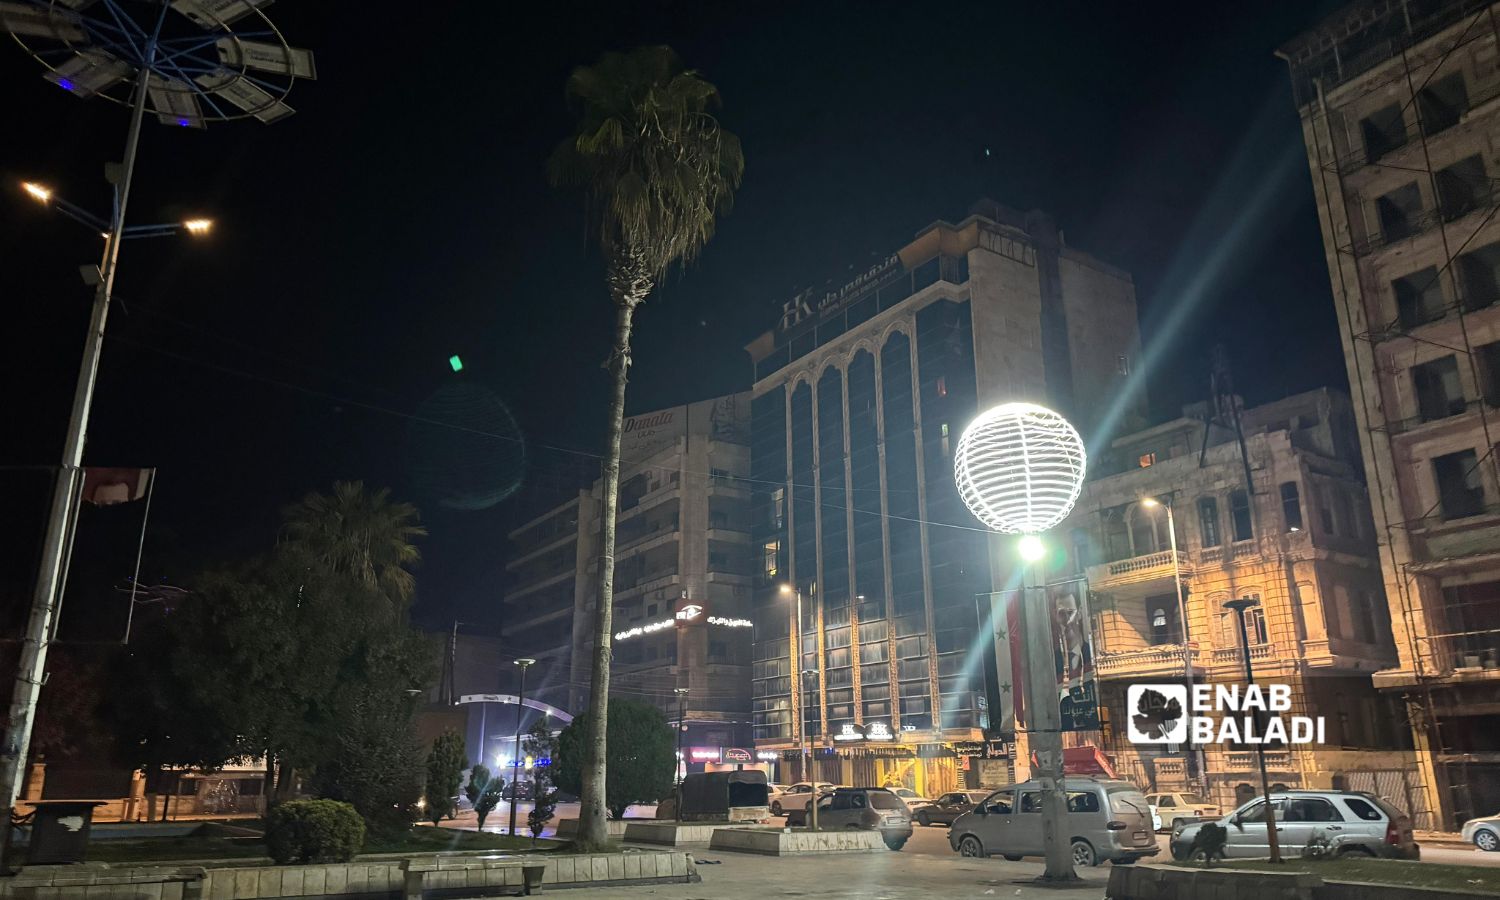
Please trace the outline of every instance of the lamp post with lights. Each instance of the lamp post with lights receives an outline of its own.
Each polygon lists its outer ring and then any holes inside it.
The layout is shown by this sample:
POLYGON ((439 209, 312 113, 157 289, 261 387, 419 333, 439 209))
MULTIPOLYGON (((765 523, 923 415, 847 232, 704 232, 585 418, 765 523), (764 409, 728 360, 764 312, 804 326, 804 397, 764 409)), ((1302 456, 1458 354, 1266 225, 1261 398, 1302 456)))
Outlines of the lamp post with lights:
MULTIPOLYGON (((1142 507, 1149 509, 1165 509, 1173 574, 1179 617, 1184 681, 1191 692, 1193 680, 1191 655, 1192 651, 1189 641, 1189 624, 1182 581, 1173 508, 1170 503, 1164 503, 1154 497, 1144 497, 1139 502, 1142 507)), ((1195 759, 1199 785, 1206 797, 1209 793, 1207 774, 1202 750, 1193 748, 1190 733, 1186 752, 1190 759, 1195 759)))
MULTIPOLYGON (((1258 706, 1254 712, 1256 727, 1261 739, 1255 743, 1255 748, 1264 803, 1264 819, 1267 832, 1270 862, 1282 863, 1279 841, 1270 791, 1265 756, 1263 710, 1258 706)), ((1242 597, 1224 603, 1225 607, 1234 611, 1237 619, 1241 651, 1244 664, 1247 690, 1254 685, 1253 667, 1245 618, 1246 610, 1259 607, 1259 601, 1252 597, 1242 597)))
POLYGON ((689 689, 685 687, 677 687, 672 690, 677 695, 679 706, 679 714, 677 722, 677 730, 676 753, 679 767, 675 788, 675 798, 674 815, 681 822, 682 785, 687 769, 687 762, 683 754, 683 735, 686 729, 685 722, 685 703, 689 689))
POLYGON ((514 836, 516 827, 518 786, 522 753, 521 748, 522 720, 523 722, 525 682, 527 670, 537 662, 533 658, 522 658, 513 661, 520 669, 520 680, 517 701, 517 711, 512 765, 513 771, 510 811, 509 833, 514 836))
MULTIPOLYGON (((151 229, 133 231, 125 223, 144 116, 149 109, 161 123, 200 129, 209 122, 253 118, 269 123, 293 112, 284 101, 296 78, 315 78, 311 51, 290 47, 262 10, 265 0, 229 4, 206 0, 177 0, 152 4, 102 0, 92 3, 64 3, 53 0, 14 0, 0 4, 0 27, 45 67, 44 79, 80 98, 99 97, 130 109, 122 162, 106 165, 106 177, 113 187, 112 212, 101 232, 106 241, 100 265, 84 267, 85 280, 96 290, 47 525, 37 579, 0 750, 0 815, 8 821, 23 782, 37 702, 44 679, 47 650, 65 584, 65 561, 76 506, 81 495, 83 451, 121 243, 127 237, 152 236, 151 229)), ((26 192, 71 216, 80 209, 60 203, 46 188, 31 183, 26 192)), ((180 225, 191 234, 203 234, 211 227, 206 219, 180 225)), ((0 838, 0 857, 8 849, 10 828, 0 838)))
POLYGON ((801 646, 803 617, 801 589, 789 583, 783 583, 780 588, 781 595, 794 597, 794 607, 795 623, 790 660, 798 682, 798 704, 795 713, 799 748, 803 755, 803 778, 808 781, 811 792, 809 803, 808 819, 812 830, 817 831, 817 781, 811 770, 812 752, 811 739, 807 732, 805 720, 805 698, 802 683, 802 655, 801 646))
POLYGON ((1077 857, 1067 832, 1060 704, 1054 654, 1056 642, 1043 572, 1038 571, 1047 551, 1039 535, 1060 523, 1071 510, 1081 492, 1086 466, 1086 452, 1079 434, 1064 417, 1038 404, 1006 403, 981 414, 965 430, 955 450, 955 480, 961 497, 974 516, 995 533, 1020 535, 1016 548, 1024 563, 1021 616, 1025 639, 1027 705, 1025 725, 1029 745, 1037 760, 1036 779, 1041 784, 1043 841, 1047 868, 1039 880, 1052 884, 1078 881, 1072 865, 1077 857), (1037 604, 1026 599, 1038 588, 1042 598, 1037 604))

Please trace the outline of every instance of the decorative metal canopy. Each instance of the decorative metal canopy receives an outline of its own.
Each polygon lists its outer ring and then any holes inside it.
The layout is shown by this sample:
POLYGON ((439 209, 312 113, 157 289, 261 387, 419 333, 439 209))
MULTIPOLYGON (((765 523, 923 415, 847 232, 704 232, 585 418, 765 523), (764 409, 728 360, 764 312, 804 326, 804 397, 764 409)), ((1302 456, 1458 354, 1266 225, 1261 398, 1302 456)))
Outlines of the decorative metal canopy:
POLYGON ((251 118, 270 124, 294 112, 285 101, 296 79, 317 77, 311 51, 290 46, 263 10, 271 0, 5 0, 0 3, 0 23, 20 45, 46 68, 45 79, 80 97, 99 97, 130 107, 134 86, 144 74, 148 110, 163 124, 200 128, 211 122, 251 118))

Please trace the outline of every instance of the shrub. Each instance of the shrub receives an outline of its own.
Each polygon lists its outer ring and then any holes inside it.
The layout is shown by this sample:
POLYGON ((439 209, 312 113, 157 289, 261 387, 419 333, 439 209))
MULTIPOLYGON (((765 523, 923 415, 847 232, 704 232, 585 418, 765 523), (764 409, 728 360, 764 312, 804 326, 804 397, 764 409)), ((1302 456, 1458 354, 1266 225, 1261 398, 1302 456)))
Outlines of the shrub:
POLYGON ((266 841, 270 856, 279 864, 326 862, 348 862, 362 849, 365 836, 365 824, 353 805, 344 802, 318 799, 286 801, 273 807, 267 818, 266 841))

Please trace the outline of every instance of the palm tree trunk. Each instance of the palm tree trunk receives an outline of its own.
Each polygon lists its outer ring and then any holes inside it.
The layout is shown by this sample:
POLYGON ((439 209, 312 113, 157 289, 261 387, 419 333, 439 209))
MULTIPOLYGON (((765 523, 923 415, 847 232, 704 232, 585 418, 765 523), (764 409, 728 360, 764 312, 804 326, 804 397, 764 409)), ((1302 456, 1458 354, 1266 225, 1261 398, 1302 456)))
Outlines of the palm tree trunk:
POLYGON ((611 646, 614 563, 622 430, 634 311, 649 292, 652 279, 639 257, 628 256, 610 266, 609 281, 618 312, 612 352, 607 365, 612 377, 606 450, 603 466, 601 543, 599 559, 599 577, 588 719, 591 730, 585 747, 578 834, 575 843, 580 850, 604 847, 608 841, 606 814, 606 745, 611 646))

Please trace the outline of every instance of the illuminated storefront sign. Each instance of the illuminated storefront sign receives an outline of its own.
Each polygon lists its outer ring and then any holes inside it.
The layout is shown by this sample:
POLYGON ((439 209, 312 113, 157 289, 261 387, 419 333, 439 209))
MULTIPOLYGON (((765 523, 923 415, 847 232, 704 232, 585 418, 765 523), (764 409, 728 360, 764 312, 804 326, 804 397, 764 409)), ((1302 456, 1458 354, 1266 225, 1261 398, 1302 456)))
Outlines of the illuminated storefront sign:
POLYGON ((895 736, 886 722, 870 722, 862 726, 851 723, 845 723, 838 734, 834 735, 834 740, 839 742, 860 741, 889 742, 894 740, 895 736))
POLYGON ((741 748, 724 748, 721 755, 722 762, 752 762, 753 756, 749 750, 741 748))
POLYGON ((709 616, 706 620, 708 624, 726 627, 751 627, 753 624, 750 620, 741 618, 730 618, 715 616, 709 616))
POLYGON ((670 619, 635 627, 615 633, 614 638, 617 641, 633 638, 663 630, 672 627, 676 620, 670 619))
POLYGON ((718 762, 721 757, 721 749, 716 747, 696 747, 688 749, 688 758, 694 762, 718 762))
POLYGON ((766 762, 774 762, 781 758, 781 753, 773 750, 762 750, 756 752, 756 758, 761 761, 766 762))

